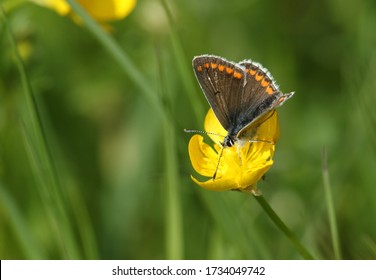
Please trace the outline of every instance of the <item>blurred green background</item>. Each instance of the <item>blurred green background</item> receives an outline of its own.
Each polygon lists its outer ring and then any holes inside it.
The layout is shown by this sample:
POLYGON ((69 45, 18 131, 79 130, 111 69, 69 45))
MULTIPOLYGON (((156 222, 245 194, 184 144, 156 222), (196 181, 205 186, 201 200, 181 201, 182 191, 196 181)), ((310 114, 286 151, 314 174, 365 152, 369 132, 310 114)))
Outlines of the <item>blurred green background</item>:
POLYGON ((11 7, 12 0, 3 1, 7 11, 8 26, 14 33, 38 107, 51 163, 45 167, 43 157, 34 156, 39 147, 33 140, 24 88, 4 21, 0 21, 0 259, 302 259, 290 242, 271 222, 254 198, 239 192, 215 192, 202 189, 191 181, 192 170, 187 149, 190 135, 183 132, 183 128, 202 129, 204 116, 209 107, 191 70, 191 60, 196 54, 216 54, 236 62, 248 58, 259 62, 270 71, 284 92, 296 91, 296 95, 279 110, 281 133, 275 156, 275 163, 259 186, 267 201, 313 255, 320 259, 334 259, 333 247, 323 184, 322 151, 325 146, 328 156, 328 167, 343 259, 376 259, 376 31, 376 2, 349 0, 288 1, 256 0, 252 1, 180 0, 167 1, 173 20, 173 25, 166 16, 164 7, 159 0, 138 1, 135 10, 123 20, 111 23, 113 30, 110 35, 144 77, 162 106, 158 107, 87 28, 49 9, 28 3, 11 7))

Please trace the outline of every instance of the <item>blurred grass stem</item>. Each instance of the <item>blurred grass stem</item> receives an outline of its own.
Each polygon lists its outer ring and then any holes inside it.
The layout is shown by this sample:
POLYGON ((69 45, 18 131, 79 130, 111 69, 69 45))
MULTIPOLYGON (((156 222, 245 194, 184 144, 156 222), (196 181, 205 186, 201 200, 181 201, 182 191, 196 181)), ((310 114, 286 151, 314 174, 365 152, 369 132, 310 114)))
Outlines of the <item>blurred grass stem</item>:
POLYGON ((192 106, 192 108, 195 114, 197 123, 200 123, 202 119, 205 115, 205 110, 199 97, 198 96, 199 91, 196 90, 191 67, 187 67, 187 60, 181 43, 179 38, 178 33, 175 28, 176 24, 174 22, 172 14, 165 0, 160 0, 161 3, 164 9, 169 23, 170 31, 170 36, 174 53, 177 63, 178 67, 178 71, 180 72, 184 86, 186 90, 192 106))
POLYGON ((334 253, 335 259, 339 260, 342 259, 341 254, 339 238, 337 225, 336 218, 335 210, 332 193, 331 191, 331 187, 328 168, 327 163, 327 152, 325 146, 322 151, 322 171, 324 191, 325 195, 327 208, 328 212, 328 216, 330 227, 334 253))
MULTIPOLYGON (((165 233, 166 255, 166 259, 175 260, 184 259, 184 244, 181 208, 182 203, 180 198, 178 168, 176 140, 176 133, 174 127, 171 122, 165 120, 163 123, 164 138, 165 166, 166 175, 165 180, 163 180, 164 185, 162 193, 165 193, 164 199, 165 199, 164 207, 165 213, 165 233)), ((156 56, 158 64, 158 69, 160 85, 160 98, 165 105, 165 108, 171 108, 171 97, 168 93, 162 60, 163 54, 158 44, 156 44, 156 56)))
POLYGON ((177 171, 178 162, 177 162, 175 134, 173 127, 168 122, 164 122, 164 127, 165 158, 166 164, 166 196, 165 198, 167 201, 165 205, 166 221, 166 255, 167 259, 176 260, 183 259, 183 236, 181 206, 180 192, 178 187, 180 186, 177 171))
POLYGON ((14 52, 15 60, 21 79, 24 95, 24 108, 22 108, 22 117, 21 126, 24 137, 25 144, 28 152, 31 165, 41 199, 45 208, 46 214, 49 219, 62 255, 65 258, 75 259, 80 258, 79 252, 75 240, 73 232, 63 200, 62 189, 59 182, 55 166, 54 166, 44 130, 40 113, 38 109, 36 98, 34 94, 29 80, 13 34, 9 26, 5 13, 0 3, 0 13, 7 31, 12 48, 14 52))
POLYGON ((21 211, 16 202, 0 180, 0 203, 1 207, 5 209, 4 213, 9 215, 9 221, 10 221, 16 237, 18 238, 26 258, 29 259, 46 259, 45 252, 38 246, 36 241, 33 235, 31 234, 26 221, 21 211))
POLYGON ((302 257, 307 260, 313 260, 314 258, 308 251, 300 242, 294 234, 279 217, 270 206, 261 194, 259 197, 254 195, 254 197, 258 202, 272 221, 286 236, 293 244, 295 248, 302 257))
POLYGON ((128 76, 141 90, 141 91, 150 102, 156 107, 158 111, 161 115, 165 117, 168 112, 164 107, 157 95, 155 90, 151 86, 147 79, 143 75, 137 68, 134 64, 129 56, 125 52, 109 34, 105 32, 101 26, 74 0, 67 0, 73 11, 81 18, 85 25, 88 29, 107 50, 114 59, 121 67, 128 76))

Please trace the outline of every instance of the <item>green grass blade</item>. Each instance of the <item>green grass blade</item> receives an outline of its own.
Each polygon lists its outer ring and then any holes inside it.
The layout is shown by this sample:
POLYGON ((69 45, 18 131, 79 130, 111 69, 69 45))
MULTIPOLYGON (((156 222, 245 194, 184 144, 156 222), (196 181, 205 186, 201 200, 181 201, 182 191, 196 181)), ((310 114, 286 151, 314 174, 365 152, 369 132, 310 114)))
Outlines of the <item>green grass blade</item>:
MULTIPOLYGON (((164 131, 165 169, 166 173, 164 192, 166 193, 165 198, 165 216, 166 256, 167 259, 174 259, 176 260, 184 258, 184 244, 182 218, 181 201, 179 189, 178 167, 176 138, 174 126, 165 118, 163 123, 164 131)), ((159 48, 156 48, 157 51, 156 56, 158 60, 161 98, 165 102, 163 103, 171 104, 171 98, 168 97, 167 87, 161 60, 161 53, 159 48)))
POLYGON ((187 59, 184 53, 182 45, 177 32, 175 28, 173 17, 169 8, 165 0, 161 0, 161 3, 164 8, 165 12, 167 16, 170 28, 170 36, 172 44, 174 54, 183 83, 191 103, 193 110, 195 113, 197 123, 201 123, 201 121, 205 115, 205 111, 204 107, 202 103, 198 97, 198 92, 195 86, 195 82, 193 78, 193 72, 191 67, 186 67, 188 66, 187 61, 191 61, 193 59, 187 59))
POLYGON ((42 251, 40 246, 38 246, 34 238, 30 233, 30 231, 18 206, 11 196, 8 192, 5 186, 0 181, 0 205, 3 210, 8 214, 9 220, 16 236, 20 243, 26 258, 29 259, 45 259, 46 257, 45 253, 42 251))
POLYGON ((164 134, 166 170, 166 184, 165 188, 167 201, 165 205, 166 217, 166 245, 167 259, 184 259, 184 243, 183 232, 181 203, 179 187, 178 171, 177 169, 178 165, 176 151, 177 151, 176 146, 175 132, 173 127, 166 121, 164 123, 164 134))
POLYGON ((57 173, 59 177, 60 186, 64 186, 64 193, 67 197, 66 202, 70 202, 67 208, 74 209, 74 214, 71 222, 78 226, 76 226, 79 239, 82 245, 82 256, 86 259, 99 259, 99 255, 98 251, 96 238, 94 232, 93 226, 88 211, 87 205, 82 201, 85 201, 81 191, 81 187, 78 182, 77 178, 72 175, 73 173, 70 167, 67 163, 63 153, 60 149, 56 137, 46 113, 44 104, 40 103, 38 106, 43 121, 43 126, 47 128, 44 130, 48 133, 47 138, 50 144, 52 153, 51 156, 55 161, 57 173))
POLYGON ((55 168, 53 165, 42 124, 35 97, 32 90, 24 65, 17 48, 13 34, 8 25, 7 18, 0 3, 0 12, 13 49, 23 88, 25 105, 22 111, 22 128, 25 142, 30 158, 31 164, 37 183, 39 193, 53 229, 55 230, 56 237, 56 241, 59 245, 61 254, 66 258, 79 258, 79 256, 72 229, 63 203, 61 191, 58 185, 58 180, 55 168))
POLYGON ((328 168, 327 163, 327 153, 325 147, 322 152, 322 171, 324 191, 325 195, 327 208, 328 212, 328 216, 330 227, 334 253, 334 257, 338 260, 342 259, 338 231, 336 217, 335 210, 331 188, 328 168))
POLYGON ((147 79, 143 75, 137 68, 132 61, 130 57, 124 52, 113 38, 109 34, 105 32, 101 26, 97 24, 83 8, 73 0, 67 0, 72 9, 82 20, 87 28, 106 49, 109 53, 119 64, 124 71, 129 77, 141 90, 141 91, 150 102, 152 104, 153 104, 162 115, 166 114, 163 104, 159 100, 155 90, 151 87, 147 79))

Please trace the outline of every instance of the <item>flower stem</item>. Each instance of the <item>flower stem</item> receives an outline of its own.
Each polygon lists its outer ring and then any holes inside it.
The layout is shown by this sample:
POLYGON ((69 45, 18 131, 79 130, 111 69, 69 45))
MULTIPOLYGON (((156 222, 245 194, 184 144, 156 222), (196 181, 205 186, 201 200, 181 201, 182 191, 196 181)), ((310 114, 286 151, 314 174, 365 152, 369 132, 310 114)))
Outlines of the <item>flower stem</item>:
POLYGON ((267 201, 266 201, 262 195, 258 196, 253 195, 255 198, 270 218, 274 223, 287 237, 293 244, 301 256, 305 259, 310 260, 314 259, 314 258, 308 251, 300 242, 294 234, 279 217, 270 206, 267 201))

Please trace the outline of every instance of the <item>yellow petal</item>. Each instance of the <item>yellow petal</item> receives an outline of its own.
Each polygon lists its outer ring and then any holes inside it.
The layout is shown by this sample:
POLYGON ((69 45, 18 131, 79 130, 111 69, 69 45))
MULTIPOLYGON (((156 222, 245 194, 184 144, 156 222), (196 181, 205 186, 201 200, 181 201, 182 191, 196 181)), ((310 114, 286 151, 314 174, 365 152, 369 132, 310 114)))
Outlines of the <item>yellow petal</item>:
POLYGON ((202 176, 211 177, 214 175, 217 163, 218 154, 214 151, 212 147, 203 142, 203 137, 196 134, 191 138, 188 146, 189 154, 193 167, 197 173, 201 174, 202 176))
MULTIPOLYGON (((99 21, 119 20, 127 16, 135 7, 137 0, 77 0, 78 3, 94 18, 99 21)), ((66 15, 70 13, 71 9, 68 3, 64 0, 31 0, 40 5, 53 9, 62 15, 66 15)))
POLYGON ((210 190, 219 191, 234 190, 249 191, 256 190, 255 185, 270 168, 274 161, 270 161, 267 165, 255 170, 251 170, 250 172, 243 174, 238 174, 242 176, 235 177, 227 176, 214 179, 210 179, 206 181, 202 182, 195 178, 196 177, 191 176, 192 180, 200 186, 206 189, 210 190))
POLYGON ((277 111, 273 110, 264 117, 265 121, 263 121, 261 125, 258 128, 256 133, 260 140, 267 140, 271 141, 275 143, 279 140, 280 131, 279 128, 278 119, 278 115, 277 111))
POLYGON ((227 134, 227 132, 222 126, 216 117, 212 109, 210 108, 205 118, 204 125, 205 131, 209 133, 209 137, 217 144, 219 144, 223 142, 224 138, 227 134))
MULTIPOLYGON (((249 189, 249 187, 255 185, 270 168, 273 163, 272 157, 275 150, 266 148, 261 150, 261 152, 256 152, 257 148, 251 148, 245 147, 252 152, 247 154, 241 150, 242 158, 240 158, 238 152, 232 151, 231 148, 225 148, 222 156, 220 160, 221 163, 218 169, 216 178, 204 182, 200 182, 196 179, 193 180, 202 187, 207 189, 220 191, 224 190, 235 189, 242 190, 249 189)), ((259 143, 253 143, 249 146, 254 146, 259 143)), ((265 145, 262 142, 261 145, 265 145)))
POLYGON ((121 19, 125 17, 134 9, 136 4, 136 0, 79 0, 78 2, 89 12, 92 17, 100 21, 104 21, 121 19))
POLYGON ((230 179, 224 179, 216 180, 210 179, 204 182, 201 182, 192 176, 191 175, 192 180, 200 186, 204 188, 209 190, 222 191, 230 190, 238 188, 234 180, 230 179))

